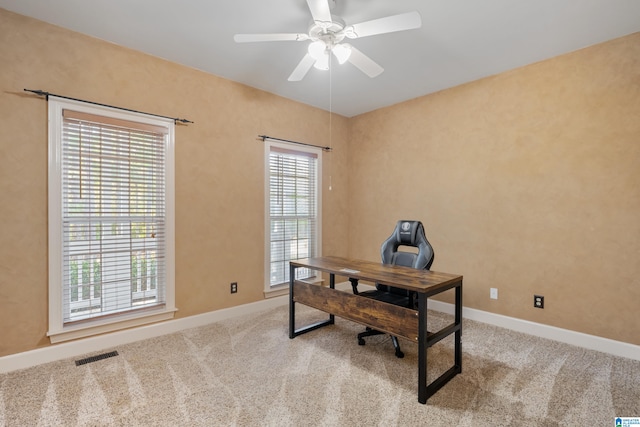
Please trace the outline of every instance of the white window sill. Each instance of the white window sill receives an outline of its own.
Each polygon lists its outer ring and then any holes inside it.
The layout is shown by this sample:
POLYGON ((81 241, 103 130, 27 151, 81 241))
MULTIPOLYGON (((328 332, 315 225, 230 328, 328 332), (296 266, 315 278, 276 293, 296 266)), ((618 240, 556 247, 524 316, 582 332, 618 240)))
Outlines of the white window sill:
POLYGON ((50 330, 47 334, 52 344, 63 342, 67 341, 116 331, 171 319, 173 319, 177 309, 164 309, 160 310, 156 310, 145 313, 126 314, 98 322, 86 323, 64 327, 61 330, 55 331, 50 330))
POLYGON ((284 284, 264 291, 264 295, 265 299, 277 297, 285 295, 288 295, 289 291, 289 286, 288 284, 284 284))

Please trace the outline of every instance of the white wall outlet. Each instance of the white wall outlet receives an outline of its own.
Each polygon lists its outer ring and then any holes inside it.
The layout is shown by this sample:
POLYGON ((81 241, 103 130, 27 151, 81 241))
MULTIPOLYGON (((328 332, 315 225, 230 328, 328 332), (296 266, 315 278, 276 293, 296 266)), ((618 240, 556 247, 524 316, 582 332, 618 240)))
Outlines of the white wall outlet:
POLYGON ((490 288, 490 298, 493 299, 498 299, 498 289, 496 288, 490 288))

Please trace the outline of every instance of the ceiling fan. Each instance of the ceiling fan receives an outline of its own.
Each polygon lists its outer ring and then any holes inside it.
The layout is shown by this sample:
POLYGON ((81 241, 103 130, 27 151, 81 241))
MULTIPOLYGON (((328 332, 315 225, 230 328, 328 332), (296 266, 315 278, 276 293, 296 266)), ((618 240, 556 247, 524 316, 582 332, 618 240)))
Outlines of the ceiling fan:
POLYGON ((416 11, 394 15, 350 25, 346 25, 342 19, 330 14, 331 5, 335 6, 335 0, 307 0, 313 21, 307 34, 301 33, 245 34, 235 34, 234 39, 237 43, 254 42, 279 41, 311 41, 308 46, 308 51, 287 79, 291 81, 301 81, 312 67, 323 70, 329 70, 330 54, 334 55, 340 65, 348 61, 370 77, 376 77, 384 71, 382 67, 349 43, 342 43, 345 38, 354 39, 376 35, 419 28, 421 27, 421 15, 416 11))

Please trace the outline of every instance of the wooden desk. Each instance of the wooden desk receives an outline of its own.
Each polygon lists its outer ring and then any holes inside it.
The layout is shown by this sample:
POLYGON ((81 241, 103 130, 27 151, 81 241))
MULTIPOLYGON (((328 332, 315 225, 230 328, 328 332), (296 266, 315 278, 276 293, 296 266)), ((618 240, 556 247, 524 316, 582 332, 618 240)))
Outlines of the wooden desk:
POLYGON ((292 339, 299 335, 334 323, 335 315, 396 336, 405 338, 418 344, 418 402, 423 403, 462 370, 461 336, 462 332, 462 276, 365 261, 336 257, 320 257, 290 261, 289 337, 292 339), (418 294, 418 311, 398 306, 335 289, 335 275, 360 280, 364 280, 414 291, 418 294), (455 288, 455 319, 453 323, 434 333, 427 332, 427 298, 453 288, 455 288), (427 348, 453 333, 455 336, 454 365, 431 383, 427 384, 427 348), (329 319, 295 329, 295 302, 304 304, 329 313, 329 319), (304 282, 295 279, 296 268, 308 268, 325 272, 330 274, 329 287, 304 282))

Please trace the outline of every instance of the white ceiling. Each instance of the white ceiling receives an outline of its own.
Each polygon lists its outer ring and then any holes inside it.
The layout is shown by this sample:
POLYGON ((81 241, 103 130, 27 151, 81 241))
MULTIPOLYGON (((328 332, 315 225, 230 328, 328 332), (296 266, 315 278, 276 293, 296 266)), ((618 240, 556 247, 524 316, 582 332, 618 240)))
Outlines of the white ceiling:
POLYGON ((308 42, 289 41, 236 44, 232 36, 237 33, 306 33, 311 23, 311 15, 305 0, 0 0, 0 7, 137 50, 349 117, 552 57, 625 35, 640 31, 640 0, 337 0, 332 13, 341 17, 348 25, 417 9, 422 18, 422 28, 352 40, 349 42, 382 66, 385 71, 376 78, 369 78, 351 64, 335 65, 331 73, 312 68, 301 82, 288 82, 288 77, 306 52, 308 42))

